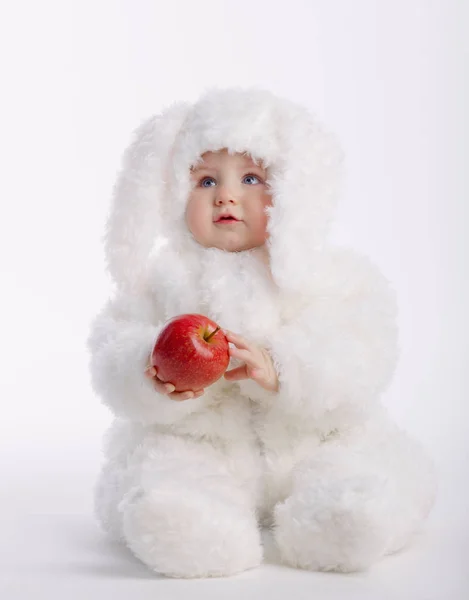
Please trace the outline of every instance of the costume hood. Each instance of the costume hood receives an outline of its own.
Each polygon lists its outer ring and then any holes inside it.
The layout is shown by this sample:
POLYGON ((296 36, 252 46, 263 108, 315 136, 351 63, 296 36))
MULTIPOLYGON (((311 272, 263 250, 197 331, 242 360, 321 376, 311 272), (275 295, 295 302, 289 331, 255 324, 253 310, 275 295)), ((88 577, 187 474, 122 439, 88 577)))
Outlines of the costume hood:
POLYGON ((215 261, 219 255, 252 253, 229 253, 216 249, 205 249, 195 242, 185 223, 185 210, 191 187, 190 168, 195 165, 203 153, 227 148, 229 152, 247 152, 255 160, 262 160, 267 170, 273 205, 267 208, 269 238, 266 245, 270 259, 271 276, 279 289, 295 293, 307 289, 315 267, 315 258, 323 249, 336 206, 342 159, 342 153, 333 135, 326 132, 318 121, 306 108, 265 90, 233 88, 229 89, 210 89, 194 104, 183 102, 173 104, 147 120, 136 130, 134 139, 124 155, 123 162, 115 187, 104 240, 107 267, 118 288, 140 290, 159 277, 172 277, 176 286, 187 276, 187 269, 196 268, 208 253, 215 261))

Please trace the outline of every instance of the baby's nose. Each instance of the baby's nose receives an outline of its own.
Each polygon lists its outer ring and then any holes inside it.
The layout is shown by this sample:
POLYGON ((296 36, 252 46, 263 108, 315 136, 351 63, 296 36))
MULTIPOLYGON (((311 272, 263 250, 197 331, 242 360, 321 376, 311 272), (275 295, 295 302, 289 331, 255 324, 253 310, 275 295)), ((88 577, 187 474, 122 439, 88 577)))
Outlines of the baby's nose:
POLYGON ((215 201, 217 205, 220 205, 232 203, 236 203, 235 195, 225 188, 220 188, 216 197, 215 201))
POLYGON ((217 198, 216 201, 216 205, 219 206, 226 204, 235 203, 235 200, 231 198, 217 198))

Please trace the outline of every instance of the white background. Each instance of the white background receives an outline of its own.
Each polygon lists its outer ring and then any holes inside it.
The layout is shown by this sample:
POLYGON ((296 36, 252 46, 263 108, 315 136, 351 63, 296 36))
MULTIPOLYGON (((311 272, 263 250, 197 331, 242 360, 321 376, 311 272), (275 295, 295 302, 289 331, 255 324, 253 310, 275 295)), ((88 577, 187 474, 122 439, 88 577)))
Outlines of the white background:
POLYGON ((469 591, 469 463, 468 339, 465 306, 469 305, 467 262, 469 115, 468 67, 469 5, 463 0, 396 0, 180 1, 120 0, 17 2, 3 3, 0 14, 0 159, 1 368, 0 469, 1 480, 0 595, 5 598, 106 596, 146 598, 228 594, 316 597, 465 598, 469 591), (393 382, 383 399, 398 422, 426 445, 440 472, 440 496, 423 538, 405 553, 385 559, 367 575, 342 576, 299 572, 269 565, 231 580, 188 582, 158 579, 126 554, 104 542, 92 515, 92 487, 101 462, 100 440, 112 417, 90 390, 85 343, 90 320, 106 301, 110 283, 104 271, 102 236, 113 182, 123 150, 138 122, 176 100, 195 100, 207 86, 252 85, 266 88, 309 106, 341 139, 346 154, 347 178, 333 237, 371 255, 395 286, 400 303, 401 359, 393 382))

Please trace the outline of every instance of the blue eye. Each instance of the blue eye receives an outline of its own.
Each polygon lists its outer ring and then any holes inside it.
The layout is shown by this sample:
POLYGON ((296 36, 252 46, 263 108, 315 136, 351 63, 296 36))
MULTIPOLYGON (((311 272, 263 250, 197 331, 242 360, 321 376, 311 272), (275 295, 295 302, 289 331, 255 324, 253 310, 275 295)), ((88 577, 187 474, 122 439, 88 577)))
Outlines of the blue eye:
POLYGON ((204 185, 205 182, 210 180, 212 181, 216 181, 211 177, 206 177, 202 179, 200 183, 201 187, 210 187, 212 186, 208 186, 204 185))
MULTIPOLYGON (((200 186, 204 188, 212 187, 212 185, 211 184, 207 185, 205 184, 212 181, 215 186, 216 184, 216 180, 212 177, 204 177, 200 182, 200 186)), ((243 179, 243 182, 248 179, 255 180, 247 183, 250 185, 256 184, 261 182, 259 178, 255 175, 251 174, 247 174, 243 179)))
POLYGON ((244 177, 243 181, 249 178, 251 178, 255 179, 259 184, 260 182, 260 181, 258 177, 252 174, 249 174, 244 177))

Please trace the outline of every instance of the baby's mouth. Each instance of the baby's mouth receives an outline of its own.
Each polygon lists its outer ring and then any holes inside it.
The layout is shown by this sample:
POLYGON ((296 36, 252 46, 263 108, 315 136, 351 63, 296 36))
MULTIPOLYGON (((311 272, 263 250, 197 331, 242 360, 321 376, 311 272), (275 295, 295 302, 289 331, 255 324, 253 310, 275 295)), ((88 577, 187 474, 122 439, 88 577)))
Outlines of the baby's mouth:
POLYGON ((235 223, 240 221, 234 217, 230 216, 219 217, 215 222, 218 223, 235 223))

